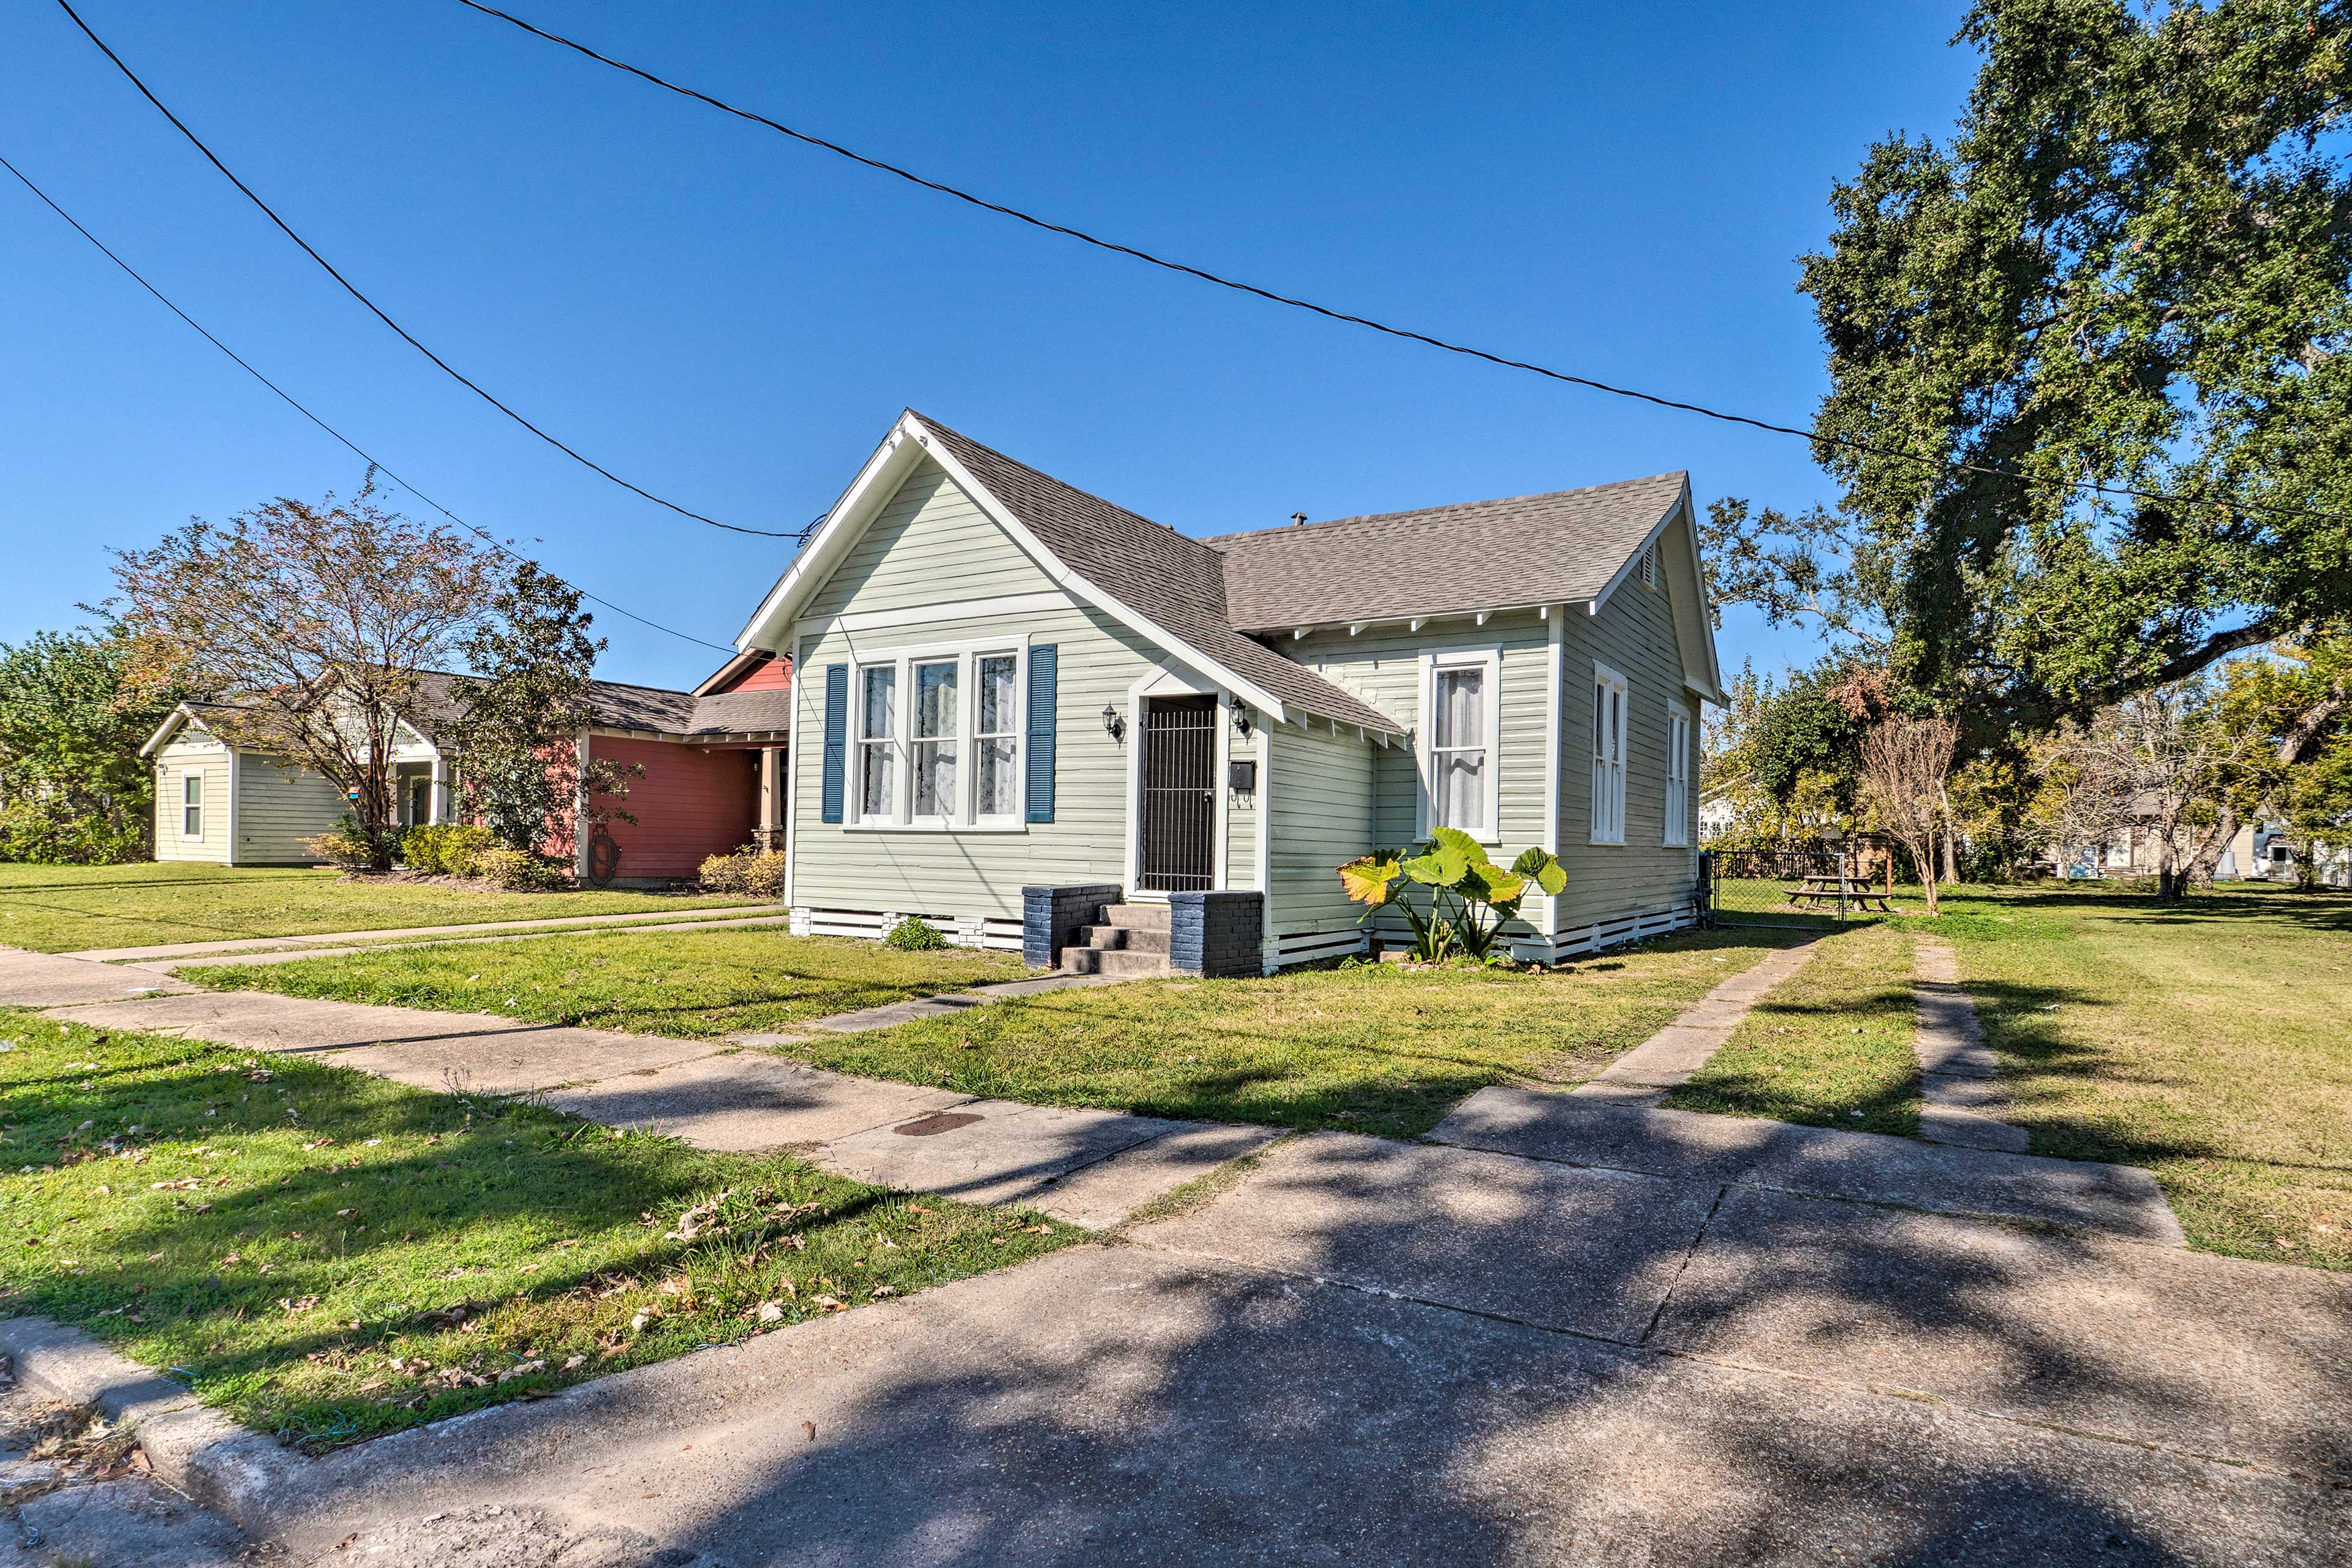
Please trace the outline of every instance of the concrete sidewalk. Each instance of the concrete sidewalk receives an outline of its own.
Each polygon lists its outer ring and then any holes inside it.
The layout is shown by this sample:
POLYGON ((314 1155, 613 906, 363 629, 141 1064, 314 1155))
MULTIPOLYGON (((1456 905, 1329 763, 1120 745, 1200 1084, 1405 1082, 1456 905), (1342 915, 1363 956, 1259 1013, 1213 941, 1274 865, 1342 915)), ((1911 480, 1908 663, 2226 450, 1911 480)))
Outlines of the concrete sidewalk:
MULTIPOLYGON (((160 994, 116 1000, 139 972, 98 963, 0 950, 0 996, 49 1007, 46 1016, 98 1027, 171 1034, 258 1051, 311 1056, 425 1089, 537 1095, 552 1106, 608 1125, 661 1131, 702 1147, 737 1151, 795 1149, 822 1167, 878 1184, 992 1204, 1024 1204, 1088 1228, 1110 1227, 1160 1194, 1272 1140, 1276 1131, 1027 1105, 824 1071, 730 1043, 691 1041, 524 1022, 497 1015, 453 1013, 291 997, 263 992, 205 992, 171 981, 160 994)), ((969 993, 823 1020, 833 1030, 872 1027, 973 1004, 969 993)), ((991 987, 1023 994, 1072 981, 1051 977, 991 987)))

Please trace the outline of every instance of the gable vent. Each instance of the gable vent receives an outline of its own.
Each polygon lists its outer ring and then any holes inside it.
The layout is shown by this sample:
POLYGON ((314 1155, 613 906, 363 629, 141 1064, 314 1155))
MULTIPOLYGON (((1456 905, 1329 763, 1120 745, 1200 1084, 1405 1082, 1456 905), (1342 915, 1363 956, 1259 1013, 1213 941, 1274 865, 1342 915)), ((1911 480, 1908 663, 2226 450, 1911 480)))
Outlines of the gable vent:
POLYGON ((1643 551, 1641 560, 1641 578, 1645 587, 1654 589, 1657 586, 1656 550, 1653 547, 1643 551))

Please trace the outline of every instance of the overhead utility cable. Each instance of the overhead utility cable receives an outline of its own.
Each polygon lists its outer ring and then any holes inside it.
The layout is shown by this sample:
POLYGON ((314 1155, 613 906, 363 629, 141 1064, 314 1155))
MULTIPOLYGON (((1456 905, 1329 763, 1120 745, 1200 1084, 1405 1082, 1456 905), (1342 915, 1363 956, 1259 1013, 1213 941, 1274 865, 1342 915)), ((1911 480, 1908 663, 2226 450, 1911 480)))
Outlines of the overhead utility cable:
POLYGON ((541 428, 457 370, 405 329, 353 284, 298 233, 175 115, 64 0, 57 0, 68 16, 151 103, 224 175, 286 235, 361 304, 442 371, 533 435, 577 462, 635 494, 682 516, 726 531, 763 537, 801 539, 803 531, 775 531, 748 527, 717 520, 665 499, 617 475, 541 428))
MULTIPOLYGON (((386 478, 457 525, 485 541, 501 555, 520 563, 524 559, 484 530, 461 518, 407 482, 284 390, 181 309, 57 203, 43 189, 3 157, 0 165, 163 306, 297 412, 386 478)), ((581 588, 583 598, 649 628, 732 656, 734 647, 710 642, 653 621, 581 588)))
MULTIPOLYGON (((1618 385, 1449 341, 1272 290, 1066 226, 945 184, 671 80, 477 0, 457 0, 458 4, 657 87, 881 173, 1045 231, 1232 290, 1400 339, 1618 397, 1941 471, 1948 464, 1861 439, 1780 424, 1618 385)), ((2222 497, 2185 497, 2091 480, 2050 478, 1956 460, 1948 466, 1963 472, 2066 491, 2080 489, 2174 506, 2213 505, 2242 510, 2334 521, 2352 521, 2337 514, 2222 497)))

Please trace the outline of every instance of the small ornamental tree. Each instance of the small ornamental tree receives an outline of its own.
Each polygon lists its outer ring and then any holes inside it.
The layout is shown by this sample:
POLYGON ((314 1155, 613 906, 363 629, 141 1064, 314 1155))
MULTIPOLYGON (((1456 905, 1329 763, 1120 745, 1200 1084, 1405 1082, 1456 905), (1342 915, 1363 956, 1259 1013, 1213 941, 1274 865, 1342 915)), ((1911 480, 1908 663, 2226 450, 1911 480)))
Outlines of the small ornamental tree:
POLYGON ((124 629, 136 644, 134 687, 146 691, 196 690, 235 706, 209 724, 231 744, 286 758, 317 773, 345 796, 371 868, 388 868, 396 837, 394 767, 404 716, 416 710, 420 672, 444 666, 491 608, 502 577, 496 556, 443 527, 425 527, 373 505, 373 474, 350 501, 276 500, 217 526, 197 520, 145 551, 116 551, 113 566, 124 629))
POLYGON ((1514 916, 1530 890, 1555 896, 1565 888, 1565 870, 1555 856, 1537 847, 1524 850, 1507 869, 1494 864, 1477 840, 1459 829, 1440 826, 1429 840, 1412 848, 1377 851, 1338 868, 1348 897, 1367 906, 1362 921, 1372 920, 1382 907, 1395 907, 1414 931, 1413 957, 1424 962, 1437 962, 1458 955, 1484 963, 1492 957, 1504 923, 1514 916), (1409 896, 1415 886, 1428 889, 1429 910, 1425 916, 1409 896))
POLYGON ((1879 827, 1906 847, 1919 871, 1927 915, 1938 914, 1937 851, 1937 826, 1958 739, 1957 728, 1944 718, 1914 718, 1895 713, 1884 717, 1864 735, 1861 751, 1861 787, 1876 817, 1879 827))
POLYGON ((598 759, 583 767, 575 742, 591 718, 589 689, 593 662, 607 644, 590 636, 593 616, 581 612, 581 592, 526 560, 491 596, 488 614, 462 638, 459 650, 477 679, 459 686, 457 714, 443 724, 446 737, 457 753, 460 815, 481 821, 510 850, 536 856, 547 846, 615 818, 632 823, 637 819, 605 801, 626 796, 626 780, 643 770, 598 759))

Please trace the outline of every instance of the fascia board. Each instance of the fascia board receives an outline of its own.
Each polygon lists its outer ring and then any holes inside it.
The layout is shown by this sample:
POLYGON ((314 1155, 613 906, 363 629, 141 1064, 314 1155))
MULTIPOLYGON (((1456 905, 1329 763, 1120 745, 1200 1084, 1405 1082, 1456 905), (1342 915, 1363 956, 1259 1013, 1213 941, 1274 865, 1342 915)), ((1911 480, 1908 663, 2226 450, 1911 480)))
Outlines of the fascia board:
POLYGON ((735 639, 739 652, 767 650, 793 622, 805 601, 839 564, 839 559, 862 533, 923 449, 908 440, 917 428, 913 415, 904 411, 828 512, 825 522, 796 555, 735 639))

